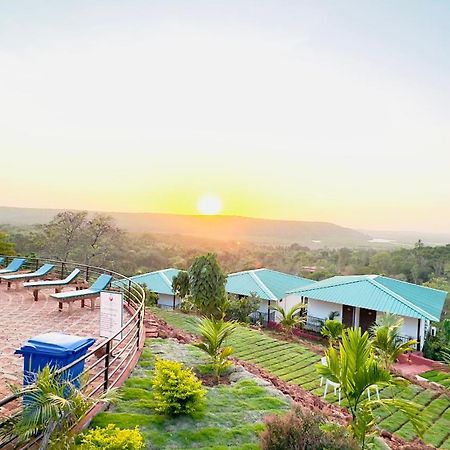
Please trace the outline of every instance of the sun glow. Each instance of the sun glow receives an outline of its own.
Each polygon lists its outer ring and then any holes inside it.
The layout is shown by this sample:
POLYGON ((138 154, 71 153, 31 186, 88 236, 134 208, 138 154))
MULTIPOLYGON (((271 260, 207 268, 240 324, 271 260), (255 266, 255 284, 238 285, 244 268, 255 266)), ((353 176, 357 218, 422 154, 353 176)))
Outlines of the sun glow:
POLYGON ((203 215, 215 215, 219 214, 222 210, 222 202, 220 198, 216 196, 210 195, 205 195, 200 197, 197 203, 197 208, 199 212, 203 215))

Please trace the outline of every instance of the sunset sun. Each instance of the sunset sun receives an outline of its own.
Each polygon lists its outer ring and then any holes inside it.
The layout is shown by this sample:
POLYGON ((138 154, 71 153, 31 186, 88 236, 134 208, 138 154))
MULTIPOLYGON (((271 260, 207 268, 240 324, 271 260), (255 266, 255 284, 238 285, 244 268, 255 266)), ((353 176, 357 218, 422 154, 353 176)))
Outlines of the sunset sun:
POLYGON ((197 208, 200 214, 205 215, 215 215, 219 214, 222 210, 222 202, 220 198, 216 196, 212 195, 205 195, 200 197, 197 203, 197 208))

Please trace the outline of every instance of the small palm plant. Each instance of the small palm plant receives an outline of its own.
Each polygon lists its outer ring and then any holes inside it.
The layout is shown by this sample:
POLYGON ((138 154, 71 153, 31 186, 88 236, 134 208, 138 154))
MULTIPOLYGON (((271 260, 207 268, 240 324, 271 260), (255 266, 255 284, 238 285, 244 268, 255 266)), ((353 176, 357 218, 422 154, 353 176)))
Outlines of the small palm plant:
POLYGON ((334 347, 339 340, 342 334, 343 330, 343 324, 337 320, 332 320, 328 319, 325 323, 321 330, 321 334, 328 339, 330 347, 334 347))
POLYGON ((233 352, 233 348, 230 346, 224 346, 226 339, 233 333, 237 326, 237 323, 233 322, 227 322, 222 319, 216 319, 212 317, 205 317, 200 321, 199 330, 202 336, 202 341, 194 344, 197 347, 207 353, 211 360, 212 367, 218 383, 221 375, 230 364, 228 359, 233 352))
POLYGON ((38 434, 42 436, 39 449, 53 448, 57 449, 70 448, 73 442, 73 437, 70 430, 87 412, 94 402, 85 395, 70 382, 59 379, 55 372, 46 366, 38 374, 35 384, 23 388, 15 393, 24 398, 24 407, 19 415, 10 420, 9 425, 1 429, 1 434, 10 436, 15 435, 20 443, 27 442, 38 434))
POLYGON ((372 340, 372 344, 375 350, 375 354, 384 368, 390 370, 393 364, 398 360, 399 356, 407 352, 412 352, 417 342, 415 339, 404 341, 400 336, 399 332, 403 323, 403 319, 392 314, 386 314, 371 328, 372 340))
POLYGON ((301 311, 306 308, 306 304, 299 303, 287 310, 282 307, 278 305, 273 306, 274 310, 280 313, 281 316, 280 323, 287 335, 292 335, 294 328, 302 326, 305 323, 306 319, 300 315, 301 311))
POLYGON ((350 428, 354 436, 361 444, 361 449, 365 448, 367 436, 374 430, 376 421, 373 411, 377 406, 394 407, 404 413, 411 423, 419 436, 423 435, 426 425, 423 415, 419 415, 420 407, 414 403, 404 399, 392 399, 370 400, 366 394, 367 389, 375 385, 379 387, 399 384, 400 380, 394 379, 390 372, 380 365, 377 361, 367 331, 363 335, 360 328, 356 329, 348 328, 343 333, 339 351, 332 347, 326 351, 327 367, 319 363, 316 367, 320 375, 340 385, 342 396, 346 399, 351 416, 350 428))

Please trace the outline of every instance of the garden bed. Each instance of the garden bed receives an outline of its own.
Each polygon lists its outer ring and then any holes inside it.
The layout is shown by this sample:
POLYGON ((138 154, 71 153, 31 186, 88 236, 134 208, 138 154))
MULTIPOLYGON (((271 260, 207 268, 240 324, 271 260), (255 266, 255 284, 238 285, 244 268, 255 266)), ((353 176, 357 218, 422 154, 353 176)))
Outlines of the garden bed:
MULTIPOLYGON (((316 364, 320 362, 320 356, 309 348, 298 343, 284 341, 246 327, 238 327, 229 342, 235 349, 234 357, 253 364, 289 383, 297 385, 319 397, 323 395, 323 387, 320 387, 320 379, 316 370, 316 364)), ((450 450, 450 396, 435 390, 412 384, 380 390, 381 396, 386 398, 397 397, 412 400, 422 406, 424 415, 430 419, 430 426, 425 435, 425 442, 441 449, 450 450)), ((413 428, 407 421, 403 414, 393 409, 380 409, 376 411, 379 418, 380 428, 396 435, 406 440, 411 441, 416 438, 413 428)), ((171 311, 156 310, 152 311, 173 326, 186 332, 196 334, 198 318, 171 311)), ((326 399, 333 404, 337 404, 337 399, 333 394, 329 394, 326 399)))
POLYGON ((233 449, 250 450, 259 448, 259 434, 264 429, 263 418, 267 415, 287 411, 291 405, 289 399, 271 387, 267 382, 257 379, 241 368, 234 368, 229 375, 229 384, 208 387, 203 410, 192 417, 182 416, 173 418, 155 413, 151 381, 156 357, 180 361, 189 367, 197 368, 206 363, 204 353, 190 345, 183 345, 171 339, 149 339, 146 343, 142 356, 132 375, 119 391, 119 398, 111 409, 96 416, 92 422, 91 427, 98 426, 104 427, 111 422, 122 428, 139 427, 144 437, 147 449, 233 449))

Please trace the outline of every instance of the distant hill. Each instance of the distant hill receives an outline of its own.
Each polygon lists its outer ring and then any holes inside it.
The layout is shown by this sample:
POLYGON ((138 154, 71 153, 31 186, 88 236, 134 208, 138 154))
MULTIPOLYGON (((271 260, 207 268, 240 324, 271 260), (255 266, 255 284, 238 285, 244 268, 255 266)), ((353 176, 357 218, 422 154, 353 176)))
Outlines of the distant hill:
MULTIPOLYGON (((244 241, 250 241, 274 244, 286 244, 295 243, 312 248, 328 247, 357 246, 367 246, 370 236, 364 233, 330 223, 318 222, 272 220, 233 216, 214 216, 180 215, 148 213, 128 213, 108 212, 116 220, 117 225, 131 232, 138 232, 175 234, 223 240, 244 241)), ((28 225, 45 223, 62 210, 28 208, 0 207, 0 224, 19 225, 28 225)))

